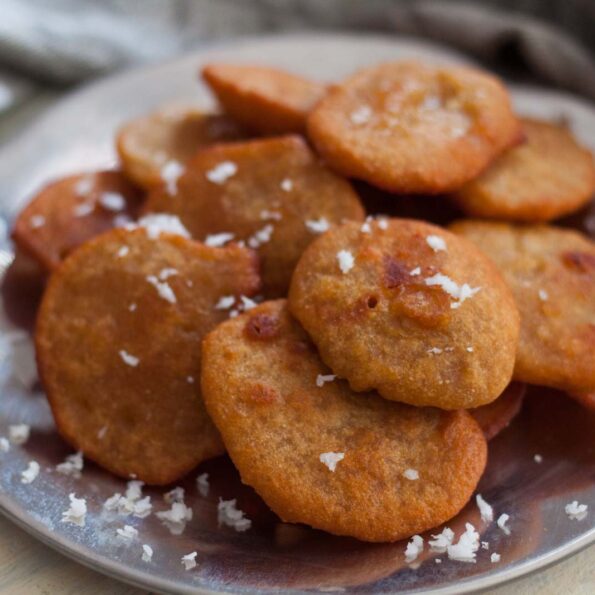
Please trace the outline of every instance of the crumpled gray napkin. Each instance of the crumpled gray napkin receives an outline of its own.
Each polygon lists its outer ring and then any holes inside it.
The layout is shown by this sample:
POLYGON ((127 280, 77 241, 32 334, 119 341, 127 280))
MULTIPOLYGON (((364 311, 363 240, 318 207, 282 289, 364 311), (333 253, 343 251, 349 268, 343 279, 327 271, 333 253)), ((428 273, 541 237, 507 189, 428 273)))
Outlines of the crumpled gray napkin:
POLYGON ((595 20, 595 3, 590 0, 486 0, 473 2, 394 0, 101 0, 3 0, 0 9, 0 112, 16 105, 44 85, 63 88, 127 66, 163 59, 198 46, 213 39, 275 31, 326 29, 345 29, 413 34, 441 41, 464 50, 506 73, 537 79, 595 99, 595 41, 592 35, 592 25, 595 20), (565 31, 531 18, 533 13, 567 27, 565 31))

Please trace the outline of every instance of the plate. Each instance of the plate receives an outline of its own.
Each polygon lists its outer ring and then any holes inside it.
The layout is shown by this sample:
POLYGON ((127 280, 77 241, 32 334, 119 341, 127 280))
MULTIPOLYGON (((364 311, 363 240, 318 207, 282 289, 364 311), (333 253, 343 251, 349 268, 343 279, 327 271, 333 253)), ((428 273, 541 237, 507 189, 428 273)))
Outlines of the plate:
MULTIPOLYGON (((26 423, 33 427, 29 441, 0 455, 0 510, 20 526, 55 549, 92 568, 153 591, 184 593, 243 592, 398 592, 462 593, 492 586, 547 565, 595 541, 595 422, 576 405, 556 392, 533 389, 519 418, 490 444, 489 465, 478 490, 498 514, 509 514, 511 534, 507 536, 495 523, 484 525, 473 501, 448 525, 459 535, 467 522, 473 523, 490 549, 480 549, 474 565, 451 561, 426 549, 415 568, 404 563, 405 543, 367 544, 296 526, 283 525, 251 490, 242 484, 226 457, 206 463, 181 483, 195 515, 182 535, 174 535, 153 515, 144 519, 106 516, 101 504, 110 496, 125 489, 125 484, 88 462, 79 480, 56 472, 55 466, 72 452, 57 436, 46 400, 35 380, 32 345, 26 328, 31 324, 35 290, 12 279, 9 271, 3 278, 0 324, 0 436, 6 436, 9 424, 26 423), (245 534, 217 525, 217 499, 235 499, 254 524, 245 534), (82 528, 60 522, 71 492, 88 499, 87 525, 82 528), (589 505, 591 513, 581 522, 568 519, 563 507, 574 499, 589 505), (20 474, 31 460, 39 461, 41 472, 33 484, 22 484, 20 474), (210 472, 211 486, 208 498, 198 495, 194 478, 201 472, 210 472), (139 536, 128 545, 115 532, 126 523, 138 528, 139 536), (197 551, 197 568, 185 572, 180 556, 197 551), (141 561, 141 543, 155 549, 152 563, 141 561), (493 551, 501 555, 500 563, 489 562, 493 551)), ((8 223, 35 188, 52 177, 114 164, 113 134, 120 123, 170 100, 192 100, 208 106, 212 101, 196 79, 200 64, 213 60, 271 64, 323 80, 339 79, 361 65, 408 57, 451 63, 470 61, 447 49, 405 38, 327 34, 262 37, 211 47, 163 65, 131 71, 91 85, 57 104, 0 153, 0 210, 8 223)), ((512 92, 521 112, 566 119, 584 141, 595 146, 595 114, 589 105, 569 96, 520 86, 512 92)), ((162 489, 146 489, 155 511, 167 509, 162 489)), ((12 259, 11 247, 4 241, 0 262, 4 274, 12 259)), ((583 225, 590 215, 583 212, 572 221, 583 225)))

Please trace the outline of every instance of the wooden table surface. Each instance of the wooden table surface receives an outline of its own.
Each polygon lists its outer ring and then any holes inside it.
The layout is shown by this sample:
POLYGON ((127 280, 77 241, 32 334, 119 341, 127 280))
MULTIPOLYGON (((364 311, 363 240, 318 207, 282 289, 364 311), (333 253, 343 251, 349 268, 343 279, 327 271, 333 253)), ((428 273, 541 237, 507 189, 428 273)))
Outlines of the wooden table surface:
MULTIPOLYGON (((104 595, 138 595, 149 592, 127 585, 98 573, 70 560, 31 537, 8 520, 0 516, 0 594, 44 595, 65 594, 104 595)), ((595 595, 595 545, 556 565, 525 578, 485 592, 488 595, 595 595)), ((34 97, 22 107, 0 118, 0 144, 4 143, 37 114, 57 99, 54 94, 47 92, 34 97)))

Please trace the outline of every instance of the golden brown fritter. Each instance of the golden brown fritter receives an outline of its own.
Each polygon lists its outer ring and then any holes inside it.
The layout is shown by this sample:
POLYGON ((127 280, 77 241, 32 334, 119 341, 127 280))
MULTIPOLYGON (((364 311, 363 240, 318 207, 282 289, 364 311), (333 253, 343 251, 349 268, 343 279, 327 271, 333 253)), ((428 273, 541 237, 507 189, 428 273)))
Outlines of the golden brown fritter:
POLYGON ((471 216, 485 218, 531 222, 546 221, 571 213, 588 203, 595 190, 595 168, 592 154, 579 144, 568 129, 556 124, 526 118, 522 120, 526 142, 507 151, 477 178, 469 182, 454 194, 455 201, 465 213, 471 216))
POLYGON ((513 382, 509 384, 502 394, 494 401, 486 405, 474 409, 470 409, 469 412, 479 424, 487 440, 491 440, 507 427, 520 411, 526 390, 526 386, 522 383, 513 382))
POLYGON ((347 535, 368 541, 394 541, 434 527, 456 515, 470 497, 484 469, 486 458, 486 441, 478 425, 466 411, 447 412, 432 408, 417 408, 388 401, 372 393, 354 395, 345 381, 323 378, 329 373, 302 328, 288 314, 285 300, 266 303, 222 324, 205 338, 203 345, 202 387, 206 405, 244 482, 253 487, 271 508, 285 521, 303 523, 339 535, 347 535))
POLYGON ((278 297, 286 294, 293 269, 305 247, 325 229, 346 219, 363 220, 364 212, 357 195, 348 182, 327 169, 312 152, 302 138, 295 136, 283 137, 220 145, 200 152, 188 165, 186 171, 178 180, 176 193, 172 195, 163 187, 152 191, 147 201, 146 210, 176 214, 195 239, 201 240, 220 233, 233 234, 234 241, 242 241, 257 249, 261 259, 264 289, 267 296, 278 297))
POLYGON ((202 71, 202 77, 214 93, 224 110, 236 120, 254 131, 267 134, 304 133, 306 118, 314 106, 326 93, 326 86, 283 71, 268 67, 217 63, 206 65, 202 71))
POLYGON ((107 233, 87 243, 68 257, 52 276, 44 295, 37 320, 36 347, 39 370, 59 432, 71 444, 101 466, 122 477, 135 477, 150 484, 167 484, 181 477, 205 459, 223 453, 223 447, 218 433, 207 415, 200 393, 200 344, 202 337, 228 315, 214 307, 222 295, 252 294, 259 288, 255 253, 241 247, 211 248, 179 236, 163 235, 153 240, 142 230, 131 231, 119 229, 107 233))
POLYGON ((524 226, 468 220, 454 223, 451 230, 473 241, 498 267, 511 288, 521 315, 521 331, 514 375, 515 379, 532 384, 550 386, 571 392, 587 392, 595 390, 595 244, 578 232, 542 225, 524 226))
POLYGON ((57 267, 64 257, 76 247, 93 237, 114 227, 118 217, 134 218, 139 210, 143 197, 142 192, 134 186, 118 171, 102 171, 69 176, 48 184, 39 191, 19 214, 14 224, 12 235, 15 242, 21 249, 35 259, 48 272, 57 267))
POLYGON ((387 219, 368 224, 368 228, 353 222, 332 229, 309 246, 296 266, 289 294, 289 308, 311 336, 326 364, 339 376, 347 379, 354 391, 376 390, 386 398, 420 406, 433 406, 449 409, 476 407, 491 402, 501 394, 511 379, 519 331, 519 316, 511 293, 494 265, 472 244, 439 227, 419 221, 402 219, 387 219))
POLYGON ((455 190, 477 175, 502 151, 520 140, 520 125, 512 111, 507 91, 499 80, 490 74, 467 67, 436 67, 414 62, 391 62, 361 70, 329 92, 318 104, 308 119, 308 134, 317 149, 330 165, 346 176, 358 178, 392 192, 432 194, 455 190))
MULTIPOLYGON (((152 113, 127 122, 119 130, 116 137, 116 147, 125 173, 130 179, 144 188, 149 189, 162 183, 168 175, 167 167, 175 168, 183 165, 200 149, 218 142, 237 140, 245 137, 246 133, 232 120, 226 115, 206 113, 196 107, 177 105, 171 105, 152 113)), ((175 173, 172 178, 174 184, 175 173)))

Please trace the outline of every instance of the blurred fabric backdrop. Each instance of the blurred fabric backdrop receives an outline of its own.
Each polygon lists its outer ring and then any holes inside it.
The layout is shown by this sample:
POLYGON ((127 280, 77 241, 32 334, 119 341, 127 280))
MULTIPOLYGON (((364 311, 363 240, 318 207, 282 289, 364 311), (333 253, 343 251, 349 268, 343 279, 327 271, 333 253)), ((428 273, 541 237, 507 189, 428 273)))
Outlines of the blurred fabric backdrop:
POLYGON ((0 0, 0 116, 12 117, 19 108, 41 95, 55 97, 82 82, 132 65, 165 59, 217 39, 272 32, 339 29, 392 34, 411 34, 446 43, 468 52, 508 77, 560 87, 595 100, 595 0, 477 0, 473 3, 444 0, 58 0, 0 0))

